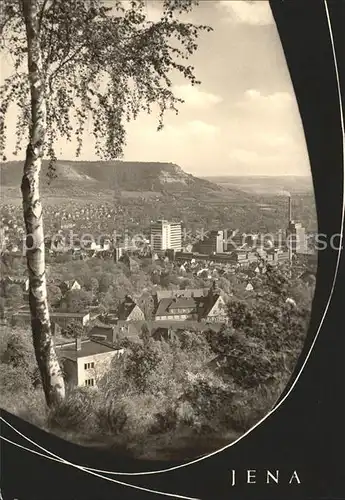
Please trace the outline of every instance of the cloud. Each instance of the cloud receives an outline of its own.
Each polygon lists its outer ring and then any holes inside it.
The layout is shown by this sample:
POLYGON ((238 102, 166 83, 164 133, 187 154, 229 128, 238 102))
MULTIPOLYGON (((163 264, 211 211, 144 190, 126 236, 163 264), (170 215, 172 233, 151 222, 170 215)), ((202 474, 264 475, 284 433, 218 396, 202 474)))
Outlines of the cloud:
POLYGON ((289 152, 289 158, 286 162, 286 155, 281 151, 276 151, 276 152, 268 150, 264 151, 256 151, 248 149, 233 148, 228 155, 228 159, 233 167, 236 168, 240 167, 239 173, 245 170, 249 176, 251 172, 252 176, 256 174, 267 175, 273 174, 278 171, 281 174, 286 174, 290 173, 294 162, 300 161, 300 157, 294 152, 289 152))
POLYGON ((275 171, 286 173, 293 171, 297 167, 308 171, 309 167, 304 146, 292 134, 284 132, 284 123, 279 126, 274 123, 267 122, 264 120, 261 124, 258 120, 249 126, 244 123, 238 124, 228 136, 227 149, 226 155, 233 168, 241 168, 245 171, 255 173, 255 172, 268 174, 275 171))
POLYGON ((240 163, 244 163, 255 164, 262 159, 258 152, 252 150, 236 148, 232 149, 228 156, 229 160, 239 161, 240 163))
POLYGON ((185 127, 186 131, 194 135, 211 136, 215 134, 219 130, 218 127, 200 120, 194 120, 188 122, 185 127))
POLYGON ((272 148, 276 148, 291 147, 292 143, 292 139, 290 135, 282 133, 279 133, 279 131, 277 131, 273 133, 266 133, 268 132, 259 135, 258 138, 262 145, 266 145, 272 148))
POLYGON ((195 119, 191 119, 187 121, 181 122, 180 117, 172 117, 171 123, 167 123, 161 131, 156 132, 155 122, 151 117, 141 120, 137 124, 132 123, 125 150, 125 159, 130 160, 153 161, 170 161, 178 164, 183 168, 190 170, 196 163, 199 169, 203 168, 207 169, 214 159, 214 151, 221 130, 213 124, 205 121, 195 119))
POLYGON ((290 92, 276 92, 264 95, 258 89, 248 89, 243 93, 242 97, 233 107, 230 120, 230 134, 229 141, 236 148, 257 150, 255 151, 290 150, 295 147, 296 140, 300 133, 300 124, 298 118, 298 112, 295 100, 290 92))
POLYGON ((131 4, 130 0, 123 0, 120 2, 123 9, 124 8, 126 10, 130 10, 131 6, 131 4))
POLYGON ((236 103, 236 107, 246 110, 252 111, 254 109, 262 111, 285 111, 289 109, 294 102, 294 100, 291 94, 287 92, 276 92, 271 94, 265 95, 261 94, 260 91, 253 89, 249 89, 244 92, 242 100, 236 103))
POLYGON ((158 2, 157 1, 157 5, 153 5, 147 2, 146 5, 147 20, 151 22, 159 22, 162 17, 163 11, 159 6, 158 2))
POLYGON ((274 92, 270 94, 264 94, 257 89, 250 88, 246 90, 238 102, 234 104, 229 117, 227 148, 226 156, 234 168, 240 168, 247 172, 255 173, 255 171, 268 173, 278 171, 286 173, 294 169, 297 164, 300 169, 305 168, 306 163, 305 146, 301 140, 301 133, 302 129, 295 100, 292 92, 274 92))
POLYGON ((175 125, 167 124, 161 131, 157 133, 155 127, 141 131, 137 130, 139 134, 149 140, 172 143, 170 142, 175 141, 181 144, 202 137, 202 140, 213 137, 219 131, 219 127, 201 120, 191 120, 179 125, 175 125))
POLYGON ((257 26, 262 26, 274 24, 273 16, 268 1, 258 0, 235 0, 231 1, 227 0, 220 0, 217 5, 225 14, 226 21, 241 24, 247 24, 257 26))
POLYGON ((228 155, 228 158, 233 161, 246 165, 251 166, 260 166, 264 165, 268 167, 272 165, 277 165, 281 164, 282 160, 282 156, 279 151, 275 152, 269 150, 261 151, 250 149, 233 148, 228 155))
POLYGON ((192 107, 200 109, 206 109, 210 108, 219 103, 223 101, 222 97, 217 95, 200 90, 199 87, 193 86, 190 84, 186 84, 184 85, 179 85, 174 87, 173 90, 176 96, 184 100, 186 104, 192 107))

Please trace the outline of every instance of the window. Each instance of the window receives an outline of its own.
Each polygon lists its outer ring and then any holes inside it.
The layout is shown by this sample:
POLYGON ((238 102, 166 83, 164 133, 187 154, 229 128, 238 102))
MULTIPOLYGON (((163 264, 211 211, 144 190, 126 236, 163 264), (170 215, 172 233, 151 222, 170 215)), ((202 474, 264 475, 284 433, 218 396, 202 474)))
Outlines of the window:
POLYGON ((84 369, 86 370, 95 368, 94 367, 94 362, 88 362, 90 363, 85 363, 84 365, 84 369))
POLYGON ((94 386, 94 379, 86 379, 85 382, 85 386, 94 386))

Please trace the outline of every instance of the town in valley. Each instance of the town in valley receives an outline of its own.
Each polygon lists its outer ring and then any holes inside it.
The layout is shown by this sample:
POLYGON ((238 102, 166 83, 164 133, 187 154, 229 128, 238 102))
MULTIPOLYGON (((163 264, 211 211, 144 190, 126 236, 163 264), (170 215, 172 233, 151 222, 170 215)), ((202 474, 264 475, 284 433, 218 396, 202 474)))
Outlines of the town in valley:
MULTIPOLYGON (((103 203, 84 203, 72 211, 60 206, 47 205, 46 216, 50 222, 46 230, 47 284, 52 328, 58 353, 64 367, 67 383, 79 386, 96 387, 98 378, 108 369, 112 358, 124 354, 126 339, 139 342, 144 329, 154 338, 169 338, 188 328, 198 332, 210 330, 216 334, 228 321, 227 304, 233 296, 244 300, 260 290, 260 277, 271 268, 281 268, 290 276, 311 287, 315 283, 316 255, 310 243, 310 235, 302 223, 293 220, 291 194, 282 198, 285 205, 286 225, 271 233, 248 233, 245 229, 210 227, 191 230, 187 223, 172 218, 156 220, 143 227, 139 219, 129 218, 129 230, 122 224, 117 224, 118 214, 128 214, 128 206, 103 203), (87 234, 87 238, 80 238, 81 233, 87 234)), ((25 245, 24 230, 19 206, 3 205, 1 220, 2 245, 1 312, 3 324, 29 328, 31 319, 27 304, 29 283, 25 268, 25 245)), ((287 296, 287 301, 296 306, 296 298, 287 296)))

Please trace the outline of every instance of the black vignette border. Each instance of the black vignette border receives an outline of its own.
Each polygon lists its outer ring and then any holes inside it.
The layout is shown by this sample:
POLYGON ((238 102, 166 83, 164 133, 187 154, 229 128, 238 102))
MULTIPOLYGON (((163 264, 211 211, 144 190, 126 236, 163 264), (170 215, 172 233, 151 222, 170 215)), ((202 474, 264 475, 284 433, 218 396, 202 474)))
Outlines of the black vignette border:
MULTIPOLYGON (((345 0, 303 0, 305 7, 302 11, 295 0, 269 0, 276 23, 289 70, 304 130, 311 167, 318 223, 318 234, 327 235, 328 242, 332 235, 339 235, 343 223, 344 199, 344 178, 345 172, 343 152, 343 129, 340 105, 344 116, 344 110, 345 40, 343 29, 345 18, 345 0), (310 29, 317 18, 321 21, 319 29, 310 29), (294 26, 297 36, 291 35, 291 26, 294 26), (325 126, 332 123, 332 129, 325 132, 325 126), (302 50, 306 54, 297 56, 298 50, 302 50), (328 27, 328 44, 325 23, 328 27), (334 44, 335 54, 333 54, 332 41, 334 44), (339 84, 340 96, 338 93, 337 82, 339 84), (336 55, 336 66, 333 60, 336 55), (324 11, 323 18, 320 9, 324 11), (336 175, 337 181, 333 182, 336 175)), ((294 372, 280 399, 288 392, 308 355, 327 308, 327 303, 331 300, 334 281, 341 281, 337 268, 339 253, 329 248, 318 253, 317 281, 309 330, 304 347, 294 372)))
MULTIPOLYGON (((344 362, 344 336, 342 332, 344 300, 344 259, 343 255, 330 305, 311 355, 296 385, 284 403, 261 424, 235 445, 192 465, 161 474, 128 477, 112 476, 108 477, 146 488, 181 496, 202 499, 267 500, 320 499, 339 500, 345 497, 343 467, 345 460, 344 407, 345 381, 344 362), (302 484, 292 487, 283 482, 273 488, 266 485, 239 485, 231 487, 230 470, 265 469, 299 470, 302 484)), ((320 0, 271 0, 271 5, 291 75, 304 127, 312 170, 317 208, 319 230, 329 235, 339 233, 343 206, 343 145, 336 77, 324 1, 320 0)), ((35 455, 2 440, 2 495, 5 500, 94 500, 169 498, 167 496, 133 489, 35 455)), ((91 453, 42 432, 18 418, 2 411, 2 416, 24 434, 44 447, 69 460, 98 469, 132 471, 166 468, 177 464, 159 463, 131 462, 99 452, 91 453)), ((319 254, 317 286, 309 335, 301 361, 305 357, 312 343, 330 294, 338 257, 338 253, 329 249, 319 254)), ((341 48, 344 0, 327 1, 331 19, 339 64, 344 64, 345 58, 341 48)), ((1 430, 3 436, 25 446, 29 445, 3 424, 1 430)))

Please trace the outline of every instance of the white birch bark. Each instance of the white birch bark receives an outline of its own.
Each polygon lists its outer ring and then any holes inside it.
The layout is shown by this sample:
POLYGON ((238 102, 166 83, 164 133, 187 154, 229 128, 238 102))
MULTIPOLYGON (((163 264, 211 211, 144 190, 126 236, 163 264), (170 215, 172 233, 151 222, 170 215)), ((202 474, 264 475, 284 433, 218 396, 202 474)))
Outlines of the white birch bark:
POLYGON ((23 14, 25 19, 28 53, 28 64, 31 99, 31 120, 30 139, 27 148, 21 187, 23 204, 23 210, 26 233, 27 249, 26 254, 29 277, 29 301, 34 349, 41 376, 43 388, 48 406, 54 405, 65 396, 65 389, 63 377, 55 350, 51 329, 47 297, 45 266, 45 250, 42 211, 39 189, 39 178, 41 169, 46 128, 46 107, 44 85, 42 74, 42 59, 40 45, 38 20, 39 16, 37 0, 22 0, 23 14))

